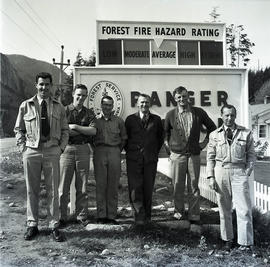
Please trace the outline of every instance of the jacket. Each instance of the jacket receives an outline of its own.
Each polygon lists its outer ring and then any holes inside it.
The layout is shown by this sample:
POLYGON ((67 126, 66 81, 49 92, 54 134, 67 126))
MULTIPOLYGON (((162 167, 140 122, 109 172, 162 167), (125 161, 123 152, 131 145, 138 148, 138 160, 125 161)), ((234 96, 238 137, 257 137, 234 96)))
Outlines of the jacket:
POLYGON ((164 133, 162 124, 161 119, 158 115, 155 115, 150 113, 147 125, 144 129, 140 116, 138 111, 137 113, 130 115, 126 118, 125 124, 127 132, 128 138, 125 148, 127 154, 126 155, 127 160, 132 160, 136 161, 143 156, 145 163, 150 162, 158 162, 158 155, 161 148, 163 144, 164 137, 164 133))
MULTIPOLYGON (((38 148, 41 136, 40 125, 41 121, 40 110, 38 100, 36 95, 31 98, 26 100, 20 105, 18 114, 14 130, 15 134, 16 134, 17 144, 20 148, 22 152, 25 146, 33 148, 38 148)), ((50 98, 49 104, 50 106, 49 110, 50 110, 49 118, 50 124, 50 138, 46 145, 47 147, 54 146, 59 146, 63 152, 68 142, 69 134, 69 129, 66 117, 65 110, 61 103, 56 100, 57 99, 50 98)))
POLYGON ((208 144, 207 153, 207 177, 214 177, 214 168, 218 161, 224 167, 228 162, 240 167, 243 166, 247 171, 248 176, 252 171, 256 156, 254 149, 254 142, 253 137, 251 131, 242 126, 236 125, 236 129, 234 132, 231 145, 227 141, 224 129, 224 127, 222 126, 210 134, 210 139, 208 144))
MULTIPOLYGON (((195 155, 199 155, 202 148, 200 146, 199 142, 202 126, 206 126, 206 131, 207 133, 204 142, 206 146, 210 132, 214 131, 216 128, 216 126, 213 121, 212 121, 204 110, 198 107, 190 107, 192 115, 192 126, 190 131, 190 135, 187 141, 186 148, 184 153, 188 153, 195 155)), ((180 149, 180 144, 181 140, 180 135, 182 134, 179 128, 178 123, 178 107, 169 111, 166 115, 164 124, 165 132, 165 142, 167 142, 171 151, 175 153, 183 153, 180 149)))

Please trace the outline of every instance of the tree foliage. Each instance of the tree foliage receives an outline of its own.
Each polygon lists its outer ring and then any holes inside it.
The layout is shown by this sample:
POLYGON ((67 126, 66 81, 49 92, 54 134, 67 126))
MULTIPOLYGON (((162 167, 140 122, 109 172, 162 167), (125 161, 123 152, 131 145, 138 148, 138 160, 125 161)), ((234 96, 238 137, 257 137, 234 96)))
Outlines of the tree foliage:
POLYGON ((73 66, 95 66, 96 64, 96 51, 95 53, 94 49, 88 58, 83 58, 83 57, 80 51, 78 53, 76 57, 76 61, 74 62, 73 66))
POLYGON ((270 87, 265 86, 264 88, 263 85, 270 81, 270 67, 263 69, 255 71, 254 70, 250 70, 248 74, 249 90, 249 101, 252 105, 253 104, 263 103, 263 99, 265 95, 270 95, 270 87))
MULTIPOLYGON (((244 27, 245 26, 241 25, 230 24, 230 25, 226 27, 226 39, 227 49, 229 53, 230 59, 230 63, 229 65, 233 67, 240 67, 241 63, 243 66, 247 66, 247 65, 250 60, 248 57, 252 53, 251 48, 256 45, 249 39, 247 35, 244 31, 244 27)), ((211 22, 219 22, 218 17, 219 19, 220 15, 217 11, 218 7, 213 7, 211 13, 209 14, 211 19, 211 22)))
MULTIPOLYGON (((61 101, 64 106, 65 106, 71 103, 72 101, 73 80, 73 72, 71 72, 69 76, 66 78, 65 82, 65 86, 62 90, 61 101)), ((81 52, 79 51, 76 57, 76 59, 74 63, 73 62, 73 66, 77 67, 80 66, 95 66, 96 64, 96 53, 94 50, 87 59, 83 57, 81 52)))
POLYGON ((230 24, 230 25, 226 27, 226 36, 227 50, 229 51, 230 55, 230 59, 231 61, 229 65, 233 67, 239 67, 241 63, 241 61, 244 66, 248 66, 247 65, 250 60, 248 57, 251 53, 252 54, 251 50, 254 45, 255 47, 255 45, 248 37, 246 33, 244 33, 244 26, 242 25, 238 25, 230 24))

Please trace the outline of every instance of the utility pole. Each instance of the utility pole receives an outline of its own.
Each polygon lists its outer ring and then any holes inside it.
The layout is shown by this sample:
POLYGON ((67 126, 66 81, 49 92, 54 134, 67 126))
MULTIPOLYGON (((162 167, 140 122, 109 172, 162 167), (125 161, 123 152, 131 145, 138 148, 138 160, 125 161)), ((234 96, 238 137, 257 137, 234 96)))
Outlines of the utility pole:
POLYGON ((60 100, 61 102, 62 94, 62 89, 64 84, 63 83, 63 72, 69 65, 70 67, 70 59, 67 60, 67 63, 62 62, 64 61, 64 45, 62 45, 61 48, 61 55, 60 62, 55 62, 55 58, 51 59, 53 60, 53 64, 55 65, 59 65, 60 67, 59 79, 59 83, 58 87, 59 85, 57 92, 59 95, 60 100), (64 67, 65 65, 65 69, 64 67))

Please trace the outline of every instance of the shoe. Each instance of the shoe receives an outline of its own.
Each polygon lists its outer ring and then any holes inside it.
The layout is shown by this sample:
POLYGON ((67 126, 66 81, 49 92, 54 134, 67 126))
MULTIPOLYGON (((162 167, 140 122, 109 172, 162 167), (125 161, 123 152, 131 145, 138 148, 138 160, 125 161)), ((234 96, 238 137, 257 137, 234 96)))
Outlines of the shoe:
POLYGON ((59 228, 65 228, 67 225, 67 221, 66 221, 62 219, 60 219, 59 222, 59 228))
POLYGON ((232 240, 228 240, 230 241, 224 241, 223 249, 228 252, 232 249, 233 244, 232 240))
POLYGON ((173 218, 177 220, 181 220, 183 217, 183 215, 181 213, 177 212, 175 212, 173 216, 173 218))
POLYGON ((87 226, 85 225, 89 224, 89 220, 87 219, 77 219, 77 223, 82 224, 83 226, 87 226))
POLYGON ((152 220, 151 222, 151 218, 147 217, 146 219, 145 217, 144 224, 151 224, 152 220))
POLYGON ((136 221, 135 219, 135 225, 139 226, 143 226, 145 224, 144 220, 137 219, 136 221))
POLYGON ((65 240, 64 235, 60 232, 58 228, 56 228, 52 230, 52 234, 53 238, 56 242, 63 242, 65 240))
POLYGON ((245 252, 243 251, 248 252, 252 252, 253 248, 254 247, 250 245, 244 246, 245 245, 240 245, 238 249, 240 249, 238 250, 245 252))
POLYGON ((119 223, 114 219, 110 219, 108 218, 106 222, 108 224, 115 225, 119 225, 119 223))
POLYGON ((31 240, 40 233, 39 232, 39 231, 37 227, 36 226, 34 227, 28 227, 26 233, 24 235, 24 239, 27 240, 31 240))
POLYGON ((107 222, 107 218, 98 218, 97 220, 97 224, 106 224, 107 222))
POLYGON ((201 225, 201 221, 199 220, 189 220, 190 224, 201 225))

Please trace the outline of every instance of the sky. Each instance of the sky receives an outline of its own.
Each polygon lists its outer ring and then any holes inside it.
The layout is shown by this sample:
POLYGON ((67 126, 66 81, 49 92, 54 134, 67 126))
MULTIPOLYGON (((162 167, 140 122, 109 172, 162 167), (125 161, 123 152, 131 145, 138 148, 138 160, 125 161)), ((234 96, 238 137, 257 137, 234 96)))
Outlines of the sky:
POLYGON ((0 0, 0 52, 6 54, 19 54, 52 63, 52 57, 59 63, 60 59, 61 45, 64 45, 64 63, 69 59, 73 63, 79 50, 86 59, 96 47, 96 20, 127 21, 182 22, 209 22, 212 8, 217 6, 217 11, 220 15, 219 22, 244 26, 245 32, 255 45, 252 49, 253 54, 249 57, 251 60, 248 67, 254 70, 270 66, 270 36, 269 32, 270 22, 270 0, 16 0, 15 0, 0 0))

